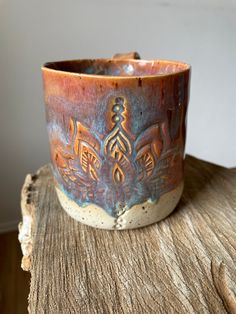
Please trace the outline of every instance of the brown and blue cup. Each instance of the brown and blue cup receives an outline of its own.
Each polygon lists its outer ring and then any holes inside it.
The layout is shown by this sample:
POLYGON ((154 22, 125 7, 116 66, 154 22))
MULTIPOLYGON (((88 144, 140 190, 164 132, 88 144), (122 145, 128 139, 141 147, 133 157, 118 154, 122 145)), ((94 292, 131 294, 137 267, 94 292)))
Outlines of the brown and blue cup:
POLYGON ((60 202, 65 211, 78 221, 98 228, 111 229, 125 229, 141 227, 159 221, 171 213, 177 205, 183 190, 184 152, 186 132, 186 114, 189 96, 190 66, 186 63, 162 60, 141 60, 136 52, 132 54, 116 55, 110 59, 92 59, 51 62, 42 66, 47 123, 50 144, 52 165, 56 190, 60 202))

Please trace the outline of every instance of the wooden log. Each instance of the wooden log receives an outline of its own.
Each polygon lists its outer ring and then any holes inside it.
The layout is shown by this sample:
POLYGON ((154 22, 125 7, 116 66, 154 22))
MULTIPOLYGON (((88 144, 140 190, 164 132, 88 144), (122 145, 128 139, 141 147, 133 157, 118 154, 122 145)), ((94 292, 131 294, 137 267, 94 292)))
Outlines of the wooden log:
POLYGON ((235 268, 236 258, 236 169, 228 169, 186 156, 185 189, 181 200, 175 211, 165 221, 143 228, 134 230, 114 231, 99 230, 80 224, 67 215, 60 206, 55 193, 51 171, 48 165, 42 168, 34 176, 27 176, 22 192, 22 205, 23 223, 20 230, 20 239, 24 256, 22 263, 23 268, 31 271, 31 283, 29 299, 29 313, 175 313, 236 313, 236 272, 235 268))

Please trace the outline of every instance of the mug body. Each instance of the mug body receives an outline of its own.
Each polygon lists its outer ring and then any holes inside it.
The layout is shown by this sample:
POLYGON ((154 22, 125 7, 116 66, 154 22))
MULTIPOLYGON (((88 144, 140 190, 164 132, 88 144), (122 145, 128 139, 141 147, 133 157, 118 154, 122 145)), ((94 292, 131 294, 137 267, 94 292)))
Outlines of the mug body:
POLYGON ((60 203, 66 212, 78 221, 98 228, 113 229, 125 229, 141 227, 158 221, 170 214, 177 204, 183 191, 183 182, 186 111, 189 97, 190 66, 184 63, 161 60, 103 59, 79 60, 46 63, 42 68, 47 123, 50 145, 52 166, 56 190, 60 203))

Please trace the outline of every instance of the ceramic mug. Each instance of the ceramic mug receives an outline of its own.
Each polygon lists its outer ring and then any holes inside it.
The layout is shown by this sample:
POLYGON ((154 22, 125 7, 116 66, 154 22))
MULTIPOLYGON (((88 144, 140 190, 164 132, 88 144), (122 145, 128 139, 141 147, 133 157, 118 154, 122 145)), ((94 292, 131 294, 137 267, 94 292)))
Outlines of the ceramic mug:
POLYGON ((127 229, 141 227, 159 221, 171 213, 180 199, 183 189, 183 177, 185 134, 185 121, 189 95, 190 66, 186 63, 162 60, 142 60, 136 52, 128 54, 118 54, 110 59, 91 59, 64 61, 46 63, 42 68, 47 122, 55 186, 59 201, 66 212, 78 221, 98 228, 111 229, 127 229))

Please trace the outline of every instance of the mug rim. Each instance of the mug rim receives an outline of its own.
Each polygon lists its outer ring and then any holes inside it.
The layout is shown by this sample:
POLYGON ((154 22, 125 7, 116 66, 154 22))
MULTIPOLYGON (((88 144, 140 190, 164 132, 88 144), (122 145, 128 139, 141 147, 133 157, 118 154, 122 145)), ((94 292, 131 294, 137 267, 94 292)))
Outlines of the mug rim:
POLYGON ((186 73, 191 71, 191 65, 187 63, 175 60, 163 59, 153 59, 149 60, 145 59, 134 59, 126 58, 122 59, 106 58, 93 58, 89 59, 72 59, 55 61, 51 61, 44 63, 41 67, 42 72, 51 72, 70 76, 90 78, 103 79, 110 80, 108 79, 127 80, 134 80, 138 78, 146 79, 151 78, 160 78, 179 75, 179 74, 186 73), (158 63, 174 65, 178 65, 184 67, 182 69, 168 73, 164 73, 137 75, 119 75, 95 74, 91 74, 80 72, 76 72, 58 69, 54 69, 49 66, 55 65, 59 65, 63 63, 75 63, 78 62, 97 62, 118 63, 122 63, 127 62, 127 64, 134 63, 147 63, 149 64, 158 63))

